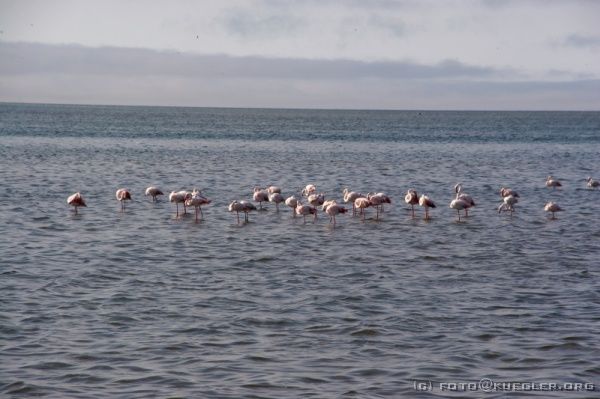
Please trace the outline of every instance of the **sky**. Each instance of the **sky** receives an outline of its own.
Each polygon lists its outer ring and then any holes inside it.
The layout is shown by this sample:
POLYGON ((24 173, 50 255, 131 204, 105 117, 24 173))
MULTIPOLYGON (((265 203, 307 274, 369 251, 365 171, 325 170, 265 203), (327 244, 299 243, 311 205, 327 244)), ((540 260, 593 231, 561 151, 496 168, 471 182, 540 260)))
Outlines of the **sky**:
POLYGON ((405 0, 289 0, 172 1, 0 0, 0 102, 18 102, 228 107, 365 109, 514 110, 600 110, 600 1, 588 0, 462 0, 429 1, 405 0))

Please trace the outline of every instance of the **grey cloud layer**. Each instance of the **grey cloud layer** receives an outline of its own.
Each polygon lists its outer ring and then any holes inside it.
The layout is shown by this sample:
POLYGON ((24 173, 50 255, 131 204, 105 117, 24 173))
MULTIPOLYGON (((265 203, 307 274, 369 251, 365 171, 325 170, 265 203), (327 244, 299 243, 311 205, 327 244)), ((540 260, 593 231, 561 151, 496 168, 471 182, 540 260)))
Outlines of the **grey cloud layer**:
POLYGON ((600 80, 526 81, 514 71, 501 71, 490 68, 465 65, 456 61, 447 61, 434 65, 423 65, 406 62, 366 62, 346 60, 319 60, 251 57, 234 57, 222 55, 195 55, 139 49, 113 48, 95 48, 0 42, 0 101, 100 104, 206 106, 241 107, 403 109, 532 109, 600 110, 600 80))
POLYGON ((507 72, 485 67, 466 65, 450 59, 434 65, 424 65, 407 62, 367 62, 351 60, 321 60, 255 57, 235 57, 224 55, 193 55, 174 52, 165 52, 143 49, 115 48, 91 48, 67 45, 60 46, 23 43, 0 43, 0 74, 56 73, 91 74, 110 74, 136 76, 143 75, 160 75, 244 78, 309 79, 358 79, 362 78, 405 79, 474 78, 490 78, 507 72))

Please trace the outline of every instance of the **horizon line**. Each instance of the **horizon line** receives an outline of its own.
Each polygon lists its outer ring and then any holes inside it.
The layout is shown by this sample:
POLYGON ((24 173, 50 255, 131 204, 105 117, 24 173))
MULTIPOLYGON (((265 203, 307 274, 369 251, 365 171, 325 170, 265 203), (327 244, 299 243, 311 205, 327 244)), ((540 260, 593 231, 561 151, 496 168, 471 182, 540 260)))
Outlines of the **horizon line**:
POLYGON ((391 111, 404 112, 600 112, 600 109, 596 110, 592 109, 581 109, 577 110, 567 109, 470 109, 456 109, 434 108, 337 108, 321 108, 317 107, 313 108, 297 107, 258 107, 246 106, 242 107, 238 106, 204 106, 182 105, 159 105, 137 104, 116 104, 100 103, 88 104, 82 103, 40 102, 0 101, 0 104, 19 105, 38 105, 71 106, 94 107, 115 107, 176 108, 220 109, 234 109, 273 110, 336 111, 382 111, 387 112, 391 111))

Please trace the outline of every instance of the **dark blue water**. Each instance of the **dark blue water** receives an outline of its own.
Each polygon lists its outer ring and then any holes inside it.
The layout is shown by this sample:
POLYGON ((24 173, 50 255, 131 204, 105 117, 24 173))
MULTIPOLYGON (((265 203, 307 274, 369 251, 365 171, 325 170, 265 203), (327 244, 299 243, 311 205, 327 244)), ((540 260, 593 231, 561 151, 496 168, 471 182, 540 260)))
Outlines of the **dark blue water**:
MULTIPOLYGON (((389 397, 522 397, 524 392, 441 392, 439 383, 477 383, 481 378, 518 382, 600 384, 600 222, 600 191, 585 189, 586 176, 600 177, 600 112, 465 112, 329 111, 69 106, 0 104, 0 395, 7 397, 200 397, 204 398, 389 397), (297 194, 308 182, 338 201, 344 187, 363 192, 385 191, 393 200, 378 221, 370 208, 365 221, 341 214, 334 229, 322 215, 313 223, 292 218, 288 208, 250 214, 250 223, 238 225, 226 206, 232 199, 251 199, 253 186, 280 185, 285 195, 297 194), (148 185, 157 185, 165 191, 199 188, 213 201, 198 224, 191 215, 175 218, 175 207, 165 199, 155 204, 142 195, 148 185), (409 187, 429 195, 438 205, 430 221, 412 217, 402 198, 409 187), (478 203, 465 221, 457 224, 454 210, 447 208, 459 180, 478 203), (496 213, 502 185, 518 190, 522 198, 513 217, 496 213), (76 215, 66 206, 66 196, 81 190, 89 205, 76 215), (113 192, 122 186, 132 190, 133 200, 122 213, 113 192), (542 207, 552 199, 566 210, 550 221, 542 207), (553 191, 543 186, 549 173, 562 180, 563 188, 553 191), (417 392, 415 383, 432 381, 432 392, 417 392)), ((598 392, 528 392, 539 397, 597 397, 598 392)))

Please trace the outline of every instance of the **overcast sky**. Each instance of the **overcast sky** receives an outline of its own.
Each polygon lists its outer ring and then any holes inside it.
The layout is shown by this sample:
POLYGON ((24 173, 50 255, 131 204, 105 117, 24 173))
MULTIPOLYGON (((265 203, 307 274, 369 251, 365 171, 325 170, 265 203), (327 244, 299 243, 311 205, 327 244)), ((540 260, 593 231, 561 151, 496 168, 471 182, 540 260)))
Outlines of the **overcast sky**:
POLYGON ((277 0, 219 1, 52 1, 0 1, 0 101, 27 102, 252 107, 399 109, 531 109, 600 110, 600 1, 506 0, 456 1, 332 0, 283 1, 277 0))

